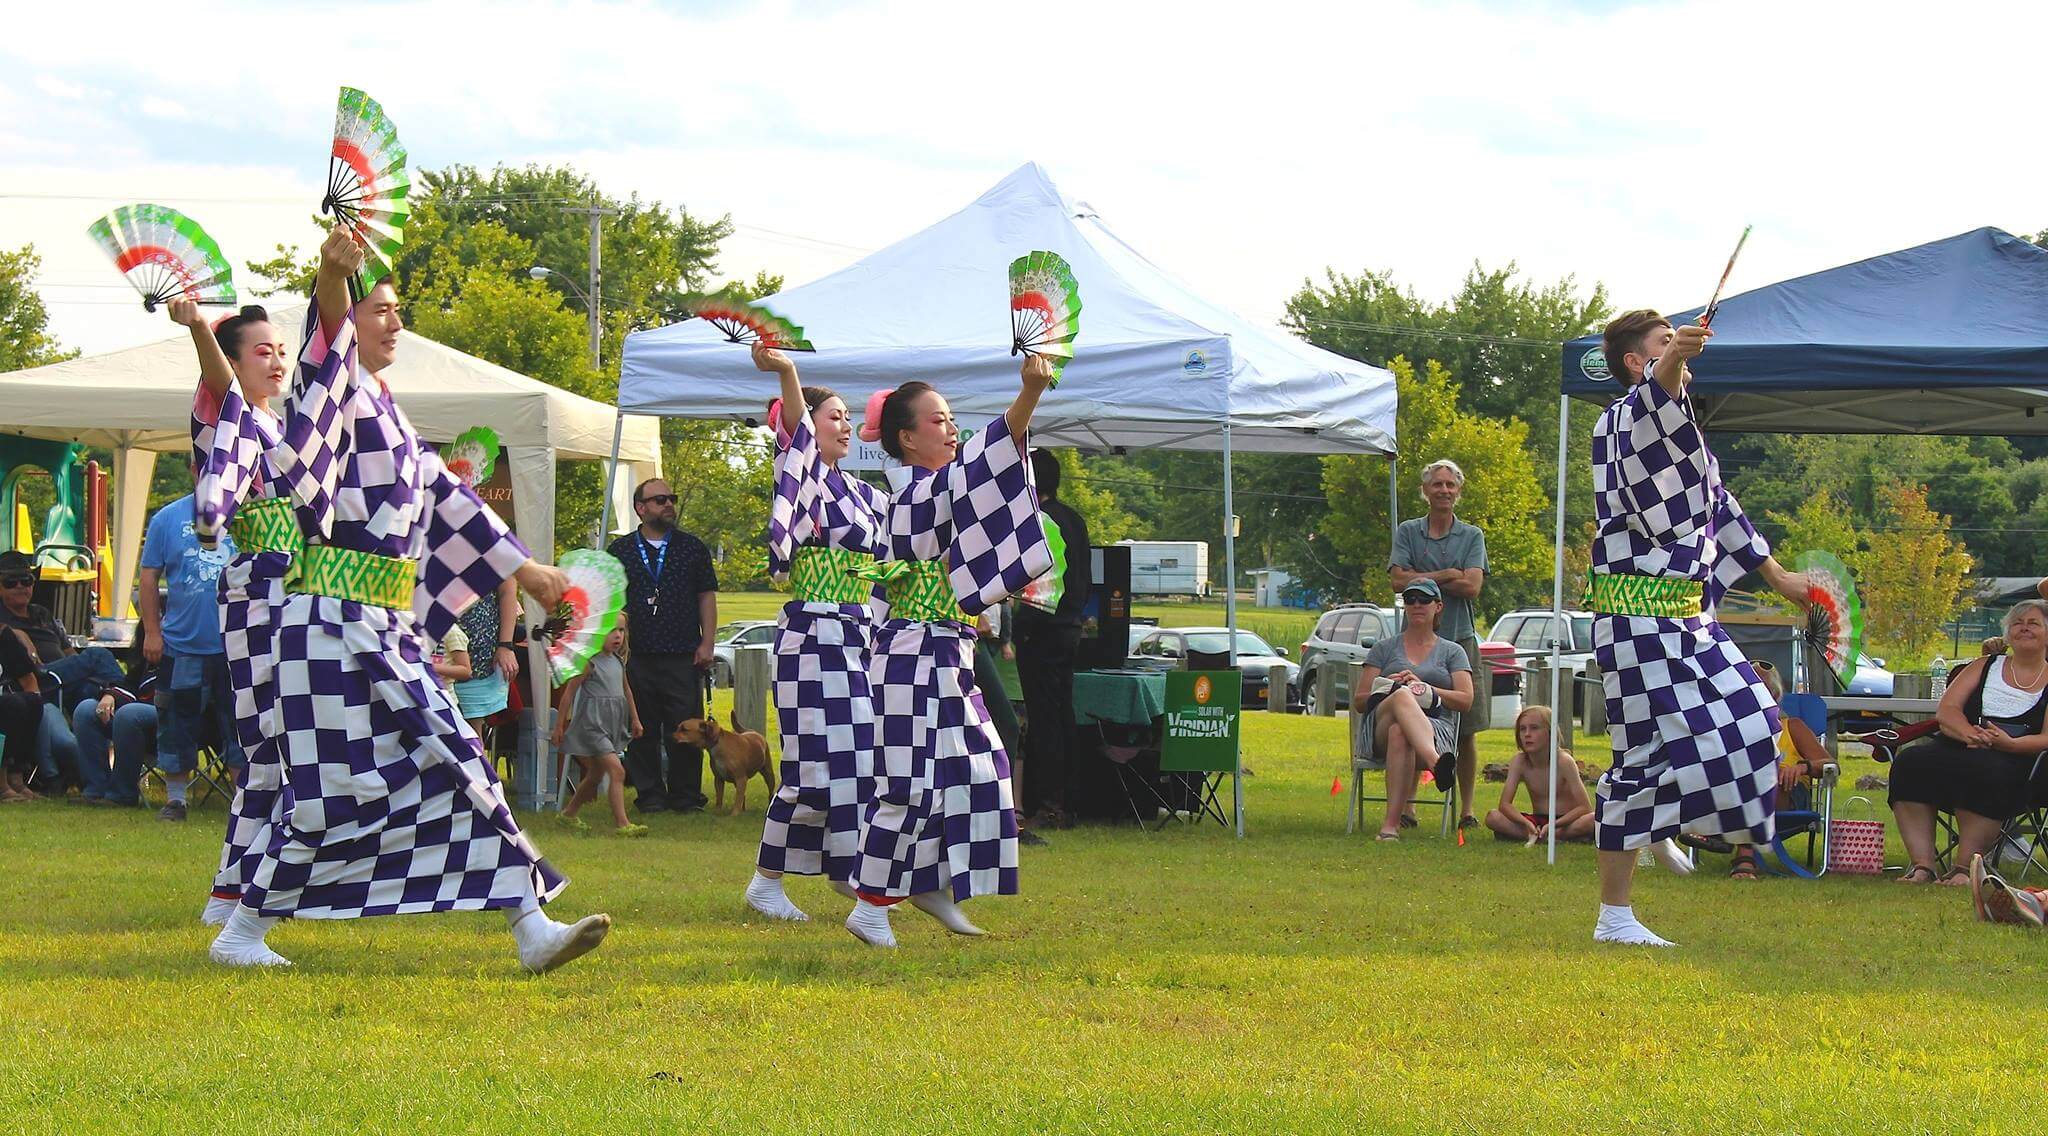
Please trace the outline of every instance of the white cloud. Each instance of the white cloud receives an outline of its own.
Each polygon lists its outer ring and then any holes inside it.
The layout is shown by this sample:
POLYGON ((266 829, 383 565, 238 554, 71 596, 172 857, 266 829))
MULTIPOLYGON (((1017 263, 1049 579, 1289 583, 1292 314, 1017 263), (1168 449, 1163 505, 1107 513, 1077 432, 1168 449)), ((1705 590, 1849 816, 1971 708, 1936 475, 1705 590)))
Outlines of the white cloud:
POLYGON ((150 118, 172 120, 189 120, 192 116, 190 111, 181 103, 155 95, 146 95, 141 100, 138 107, 140 113, 150 118))
MULTIPOLYGON (((1619 304, 1677 307, 1702 301, 1742 223, 1758 225, 1733 286, 1748 287, 1988 224, 2025 232, 2048 225, 2037 191, 2048 159, 2029 146, 2032 73, 2003 60, 1995 44, 2040 42, 2048 17, 2038 4, 1666 3, 1594 11, 1566 4, 1286 3, 1265 6, 1044 1, 1030 7, 882 1, 827 10, 783 3, 690 16, 639 3, 407 4, 398 25, 242 0, 210 21, 219 58, 259 58, 285 44, 321 44, 284 67, 218 69, 201 124, 127 119, 44 86, 112 83, 90 29, 122 15, 49 5, 23 16, 0 57, 40 76, 31 90, 0 83, 0 193, 23 188, 29 163, 99 193, 241 198, 312 193, 336 85, 357 84, 385 102, 418 165, 573 160, 605 185, 741 222, 720 266, 731 276, 767 268, 799 281, 843 265, 857 254, 763 230, 872 249, 957 209, 1023 160, 1038 160, 1138 248, 1200 290, 1252 316, 1272 318, 1304 277, 1375 267, 1434 297, 1450 292, 1474 260, 1607 283, 1619 304)), ((241 258, 305 236, 305 207, 289 202, 203 205, 241 258)), ((0 197, 0 243, 33 238, 50 253, 81 229, 90 206, 32 210, 0 197)), ((123 65, 134 92, 185 89, 187 59, 140 54, 123 65)), ((119 342, 93 306, 59 308, 61 334, 88 347, 119 342)))

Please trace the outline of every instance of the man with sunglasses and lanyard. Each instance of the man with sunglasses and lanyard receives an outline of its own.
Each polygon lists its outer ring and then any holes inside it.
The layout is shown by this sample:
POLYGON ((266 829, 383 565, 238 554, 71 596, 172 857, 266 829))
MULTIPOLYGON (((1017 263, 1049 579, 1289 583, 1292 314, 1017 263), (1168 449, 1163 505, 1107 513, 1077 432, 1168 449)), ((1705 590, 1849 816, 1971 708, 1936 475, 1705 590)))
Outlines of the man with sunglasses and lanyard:
POLYGON ((678 722, 704 716, 703 674, 713 660, 712 630, 717 626, 715 574, 707 546, 696 537, 677 528, 676 496, 666 482, 658 478, 643 482, 635 491, 634 509, 641 522, 637 530, 613 541, 608 550, 623 566, 627 582, 628 682, 645 731, 627 747, 626 764, 642 813, 702 810, 707 799, 702 790, 703 751, 670 738, 678 722), (662 757, 664 745, 670 758, 665 771, 662 757))

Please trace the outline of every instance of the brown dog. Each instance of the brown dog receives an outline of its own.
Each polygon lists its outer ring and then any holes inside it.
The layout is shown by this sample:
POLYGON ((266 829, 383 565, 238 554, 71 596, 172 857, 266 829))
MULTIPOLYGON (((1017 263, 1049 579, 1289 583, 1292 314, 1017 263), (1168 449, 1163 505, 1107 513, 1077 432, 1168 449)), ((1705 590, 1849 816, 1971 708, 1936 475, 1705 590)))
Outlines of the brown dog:
POLYGON ((679 723, 673 735, 673 741, 702 747, 709 757, 716 786, 715 808, 724 811, 725 786, 730 781, 735 787, 735 804, 727 815, 735 815, 745 810, 747 781, 754 775, 760 775, 772 795, 777 789, 775 775, 769 760, 766 740, 760 733, 739 729, 736 720, 731 730, 724 729, 714 718, 692 718, 679 723))

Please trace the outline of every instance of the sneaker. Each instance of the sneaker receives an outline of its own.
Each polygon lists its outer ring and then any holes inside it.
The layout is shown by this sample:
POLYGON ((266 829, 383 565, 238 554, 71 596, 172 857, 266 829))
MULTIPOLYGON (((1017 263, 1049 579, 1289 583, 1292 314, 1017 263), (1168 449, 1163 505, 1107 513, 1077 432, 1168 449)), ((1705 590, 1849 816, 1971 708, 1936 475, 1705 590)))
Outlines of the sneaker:
POLYGON ((648 827, 644 825, 630 823, 623 826, 616 827, 613 832, 614 836, 633 838, 645 837, 650 831, 648 827))
POLYGON ((548 813, 552 824, 567 831, 580 832, 587 831, 589 827, 587 823, 580 818, 561 813, 548 813))
POLYGON ((187 803, 180 801, 170 801, 158 813, 156 818, 162 821, 183 822, 187 820, 187 803))
POLYGON ((1457 757, 1455 753, 1441 755, 1432 770, 1433 783, 1447 793, 1455 792, 1457 757))

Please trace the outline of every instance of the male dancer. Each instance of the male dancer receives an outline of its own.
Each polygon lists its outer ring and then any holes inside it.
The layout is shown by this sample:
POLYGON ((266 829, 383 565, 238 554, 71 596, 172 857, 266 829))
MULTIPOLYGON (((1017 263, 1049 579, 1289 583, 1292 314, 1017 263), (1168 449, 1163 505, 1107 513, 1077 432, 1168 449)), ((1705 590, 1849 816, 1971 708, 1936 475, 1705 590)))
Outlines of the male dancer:
POLYGON ((1596 798, 1601 903, 1595 941, 1671 946, 1636 919, 1629 902, 1637 850, 1648 846, 1664 865, 1684 875, 1692 866, 1674 839, 1681 831, 1721 835, 1733 843, 1767 843, 1773 835, 1779 713, 1774 700, 1712 615, 1722 595, 1751 570, 1797 604, 1808 602, 1805 579, 1782 568, 1722 482, 1687 395, 1690 359, 1700 354, 1713 332, 1697 325, 1676 329, 1654 310, 1624 313, 1604 329, 1603 346, 1612 371, 1630 388, 1601 415, 1592 438, 1597 525, 1587 606, 1595 613, 1594 644, 1605 692, 1615 764, 1599 781, 1596 798))

